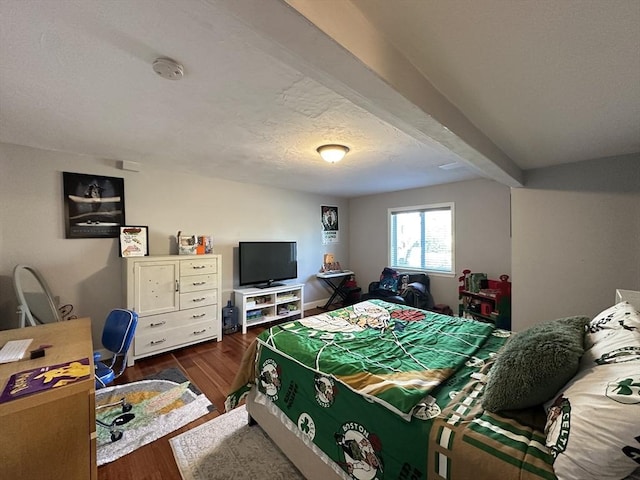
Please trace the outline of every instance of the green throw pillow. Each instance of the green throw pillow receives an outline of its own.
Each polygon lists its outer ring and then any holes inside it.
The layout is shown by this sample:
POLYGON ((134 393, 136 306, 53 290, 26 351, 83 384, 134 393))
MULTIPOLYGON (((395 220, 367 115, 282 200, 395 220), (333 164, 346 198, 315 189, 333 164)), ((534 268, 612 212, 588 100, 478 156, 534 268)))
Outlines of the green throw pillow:
POLYGON ((576 374, 584 348, 585 325, 591 320, 587 317, 577 316, 544 322, 512 336, 497 356, 495 362, 489 371, 488 378, 483 397, 483 406, 490 411, 521 409, 541 404, 549 400, 576 374))

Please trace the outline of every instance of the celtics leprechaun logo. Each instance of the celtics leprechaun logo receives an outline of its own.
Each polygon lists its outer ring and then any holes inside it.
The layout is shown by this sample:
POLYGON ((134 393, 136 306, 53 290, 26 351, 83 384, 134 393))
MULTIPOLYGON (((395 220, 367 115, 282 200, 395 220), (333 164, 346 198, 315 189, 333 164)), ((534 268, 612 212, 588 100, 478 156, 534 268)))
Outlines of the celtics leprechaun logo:
POLYGON ((333 404, 337 391, 334 379, 327 376, 316 374, 314 377, 314 387, 316 395, 315 396, 316 400, 320 406, 327 408, 333 404))
POLYGON ((380 456, 382 445, 377 435, 371 434, 361 425, 355 422, 348 422, 343 425, 338 433, 334 434, 335 441, 340 449, 342 459, 339 463, 345 471, 347 471, 352 478, 359 480, 370 480, 379 479, 383 471, 382 462, 380 456))
POLYGON ((412 415, 417 418, 423 420, 427 420, 439 416, 442 412, 439 406, 431 396, 432 401, 420 403, 414 409, 412 415))
POLYGON ((551 455, 555 458, 566 449, 570 432, 570 426, 571 406, 569 400, 562 395, 558 396, 549 410, 545 427, 545 433, 547 437, 546 446, 549 447, 551 455))
POLYGON ((267 395, 271 400, 276 401, 278 398, 278 392, 281 386, 281 369, 273 359, 266 359, 262 366, 259 377, 259 390, 267 395))

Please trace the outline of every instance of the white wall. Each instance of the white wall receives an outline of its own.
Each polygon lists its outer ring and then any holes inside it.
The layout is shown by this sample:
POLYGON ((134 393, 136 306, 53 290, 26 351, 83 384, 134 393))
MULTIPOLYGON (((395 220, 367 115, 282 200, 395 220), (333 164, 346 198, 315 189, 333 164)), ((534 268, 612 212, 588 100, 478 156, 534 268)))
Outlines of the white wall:
POLYGON ((356 272, 358 283, 365 292, 369 282, 379 279, 380 272, 388 263, 388 208, 451 202, 455 203, 455 275, 446 275, 431 274, 431 290, 436 302, 448 304, 457 313, 458 297, 458 278, 463 270, 468 268, 476 272, 486 272, 490 278, 497 278, 502 274, 511 274, 510 214, 510 188, 489 180, 481 179, 456 183, 361 197, 350 200, 350 268, 356 272))
POLYGON ((544 320, 579 314, 593 316, 614 303, 615 288, 640 290, 640 155, 583 162, 527 171, 526 188, 512 189, 512 215, 513 219, 512 260, 513 285, 512 298, 512 329, 519 330, 544 320))
POLYGON ((457 277, 464 268, 485 272, 494 278, 503 273, 510 274, 512 282, 512 328, 517 331, 547 319, 582 314, 593 316, 613 303, 615 288, 640 290, 640 154, 526 171, 526 187, 510 189, 489 180, 478 180, 357 198, 350 201, 350 268, 356 271, 359 284, 364 290, 370 281, 376 280, 388 260, 387 208, 446 202, 454 202, 456 211, 456 276, 431 275, 433 296, 437 302, 450 304, 455 312, 457 303, 457 277))
POLYGON ((122 305, 121 268, 116 239, 64 239, 62 171, 124 177, 127 223, 149 225, 151 254, 171 254, 176 231, 213 234, 216 252, 223 255, 223 300, 229 299, 237 279, 236 251, 238 240, 298 240, 300 282, 306 282, 305 294, 308 307, 324 302, 329 292, 314 278, 325 252, 333 252, 343 265, 353 270, 363 291, 388 262, 387 208, 454 201, 456 218, 456 276, 432 275, 432 289, 436 302, 450 304, 456 311, 458 276, 464 268, 487 272, 492 278, 504 273, 513 275, 513 329, 520 330, 545 319, 577 314, 594 315, 612 303, 615 287, 640 291, 640 155, 527 171, 527 187, 513 190, 489 180, 477 180, 345 200, 154 169, 144 165, 140 173, 118 170, 114 161, 10 145, 0 145, 0 329, 18 325, 11 276, 14 265, 25 262, 39 269, 62 302, 74 304, 76 314, 94 318, 94 338, 99 339, 103 318, 112 307, 122 305), (341 243, 330 245, 321 244, 320 208, 324 204, 339 206, 341 243), (513 219, 513 238, 510 238, 510 215, 513 219))
POLYGON ((342 263, 348 264, 349 212, 347 200, 272 188, 155 169, 143 164, 141 173, 119 170, 114 161, 0 143, 0 328, 17 327, 12 277, 13 266, 20 263, 32 265, 41 271, 54 294, 64 303, 73 303, 76 315, 92 317, 95 344, 99 342, 104 318, 110 309, 123 305, 121 281, 121 260, 118 256, 117 239, 65 239, 61 171, 87 173, 124 178, 126 219, 128 224, 148 225, 150 230, 150 253, 158 255, 175 254, 175 234, 179 231, 213 235, 215 252, 223 255, 223 304, 231 297, 232 289, 237 286, 237 245, 239 240, 293 240, 298 242, 299 281, 306 283, 305 302, 309 307, 324 302, 330 292, 314 277, 322 262, 322 254, 331 250, 342 263), (339 207, 340 242, 328 248, 321 243, 320 205, 335 205, 339 207))

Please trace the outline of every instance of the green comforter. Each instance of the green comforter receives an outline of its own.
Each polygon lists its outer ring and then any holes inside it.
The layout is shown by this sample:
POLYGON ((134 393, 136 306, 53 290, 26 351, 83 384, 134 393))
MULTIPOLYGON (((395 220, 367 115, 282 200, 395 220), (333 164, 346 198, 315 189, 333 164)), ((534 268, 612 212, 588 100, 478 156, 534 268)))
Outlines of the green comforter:
POLYGON ((409 420, 414 410, 430 392, 448 379, 466 362, 470 360, 494 330, 492 325, 471 320, 430 313, 428 318, 413 309, 398 308, 390 310, 384 307, 384 302, 373 300, 357 304, 353 307, 311 317, 276 327, 262 333, 258 340, 271 348, 284 353, 310 369, 333 377, 357 393, 409 420))
POLYGON ((495 356, 510 334, 489 324, 461 318, 456 318, 376 300, 372 300, 338 310, 290 322, 265 330, 246 352, 226 403, 227 410, 236 407, 249 389, 256 386, 258 403, 264 403, 285 425, 323 458, 329 459, 349 477, 358 480, 407 479, 540 480, 556 480, 541 431, 521 422, 484 411, 481 404, 484 377, 495 356))

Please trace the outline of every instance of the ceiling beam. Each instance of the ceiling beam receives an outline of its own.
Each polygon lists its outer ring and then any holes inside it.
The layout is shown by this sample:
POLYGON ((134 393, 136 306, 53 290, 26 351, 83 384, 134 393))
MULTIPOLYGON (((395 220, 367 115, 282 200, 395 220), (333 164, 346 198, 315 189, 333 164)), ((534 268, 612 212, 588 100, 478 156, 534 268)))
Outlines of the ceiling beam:
POLYGON ((406 100, 416 107, 407 111, 405 102, 399 101, 394 105, 387 103, 383 106, 416 130, 448 148, 489 177, 513 187, 523 186, 523 175, 521 169, 485 135, 466 118, 461 111, 441 94, 406 58, 371 23, 355 5, 348 1, 284 0, 363 63, 406 100))
POLYGON ((343 0, 332 1, 300 0, 255 0, 247 2, 238 2, 234 0, 217 0, 215 4, 223 6, 264 39, 259 46, 266 52, 321 83, 367 111, 419 141, 431 145, 438 144, 457 154, 463 162, 484 176, 511 187, 521 187, 523 183, 523 171, 429 82, 366 18, 351 2, 343 0))

